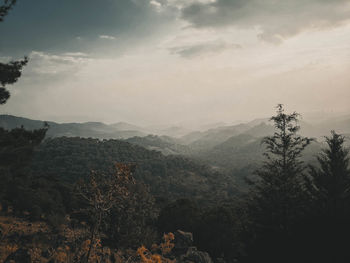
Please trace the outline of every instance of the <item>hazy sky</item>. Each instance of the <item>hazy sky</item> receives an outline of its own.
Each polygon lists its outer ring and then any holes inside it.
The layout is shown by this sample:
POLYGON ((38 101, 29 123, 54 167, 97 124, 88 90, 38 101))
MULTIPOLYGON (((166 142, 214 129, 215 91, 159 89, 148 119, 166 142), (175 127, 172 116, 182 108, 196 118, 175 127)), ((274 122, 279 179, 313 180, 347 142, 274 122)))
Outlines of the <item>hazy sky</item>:
POLYGON ((47 119, 59 121, 83 121, 92 120, 110 122, 125 121, 138 124, 167 124, 247 120, 272 115, 276 103, 284 103, 288 109, 300 112, 350 112, 350 0, 98 0, 18 0, 18 4, 0 25, 0 60, 6 61, 27 55, 31 58, 19 82, 8 88, 13 93, 8 103, 0 108, 0 112, 38 119, 47 119))

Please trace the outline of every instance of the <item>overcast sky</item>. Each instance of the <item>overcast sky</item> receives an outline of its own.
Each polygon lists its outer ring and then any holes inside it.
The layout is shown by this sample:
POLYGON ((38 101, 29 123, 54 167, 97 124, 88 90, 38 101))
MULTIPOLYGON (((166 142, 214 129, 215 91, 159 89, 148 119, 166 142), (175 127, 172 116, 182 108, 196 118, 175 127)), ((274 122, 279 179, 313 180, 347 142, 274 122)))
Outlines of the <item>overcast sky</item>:
POLYGON ((6 105, 0 107, 0 112, 21 116, 65 122, 70 121, 103 121, 108 123, 122 121, 138 124, 159 124, 233 122, 271 116, 277 103, 284 103, 288 110, 304 113, 350 113, 350 0, 98 0, 18 0, 18 4, 0 25, 0 60, 5 61, 29 55, 30 61, 18 83, 9 87, 12 95, 6 105))

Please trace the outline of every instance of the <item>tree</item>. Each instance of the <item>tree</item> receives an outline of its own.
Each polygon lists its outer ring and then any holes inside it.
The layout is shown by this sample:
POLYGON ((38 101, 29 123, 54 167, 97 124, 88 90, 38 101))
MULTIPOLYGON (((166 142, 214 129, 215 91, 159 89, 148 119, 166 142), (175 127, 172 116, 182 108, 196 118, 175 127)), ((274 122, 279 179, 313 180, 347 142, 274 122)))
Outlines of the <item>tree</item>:
MULTIPOLYGON (((0 179, 2 183, 0 189, 0 200, 2 204, 2 209, 7 210, 8 205, 11 204, 15 210, 23 210, 22 208, 28 209, 28 203, 32 203, 30 199, 25 196, 24 192, 28 192, 30 196, 37 192, 30 188, 30 184, 33 182, 33 178, 30 178, 27 169, 33 155, 34 148, 44 139, 48 126, 45 122, 44 128, 32 131, 26 130, 23 127, 14 129, 10 131, 0 128, 0 179)), ((0 63, 0 105, 5 104, 11 95, 5 86, 13 84, 21 77, 23 67, 29 62, 26 56, 23 60, 15 61, 11 61, 8 63, 0 63)), ((0 0, 2 3, 0 6, 0 22, 3 22, 5 17, 16 3, 16 0, 0 0)))
POLYGON ((3 4, 0 7, 0 21, 1 23, 4 19, 4 18, 13 7, 15 5, 16 1, 17 0, 3 0, 3 4))
POLYGON ((305 177, 310 200, 312 200, 310 208, 303 221, 300 225, 299 236, 300 243, 308 247, 309 258, 316 262, 349 262, 350 256, 347 244, 344 240, 348 239, 350 232, 350 226, 349 222, 350 218, 350 189, 349 150, 344 147, 345 137, 332 131, 330 137, 325 137, 327 146, 317 157, 318 165, 309 165, 309 174, 305 177))
POLYGON ((331 217, 337 218, 343 215, 345 211, 347 202, 349 202, 350 192, 350 171, 349 166, 350 160, 348 155, 350 151, 344 147, 345 137, 332 131, 330 137, 325 137, 326 143, 328 147, 322 150, 322 153, 317 156, 317 159, 319 164, 319 168, 312 165, 309 166, 312 185, 311 192, 312 195, 318 204, 320 209, 326 212, 331 217))
POLYGON ((23 127, 14 129, 10 131, 0 128, 0 179, 1 183, 0 190, 0 201, 2 204, 2 209, 7 210, 7 206, 10 204, 14 206, 13 209, 18 208, 14 204, 21 199, 20 191, 17 190, 22 187, 31 180, 28 175, 28 171, 27 169, 32 159, 35 147, 44 139, 47 129, 47 125, 44 128, 32 131, 26 130, 23 127))
POLYGON ((248 249, 248 253, 253 257, 252 262, 256 262, 253 260, 276 262, 285 262, 285 254, 291 251, 293 244, 289 244, 292 231, 292 226, 302 217, 307 200, 304 189, 304 173, 306 168, 300 158, 304 149, 311 143, 312 139, 298 135, 300 127, 298 124, 299 114, 295 112, 286 115, 282 104, 277 105, 277 114, 269 120, 274 122, 275 131, 274 135, 263 138, 262 144, 266 146, 266 151, 264 155, 266 159, 260 168, 256 172, 258 179, 254 186, 248 208, 248 212, 251 222, 248 235, 249 237, 247 242, 251 242, 248 249))
POLYGON ((93 172, 88 182, 81 181, 77 186, 77 194, 81 197, 85 204, 82 212, 86 215, 89 222, 89 247, 84 261, 87 263, 94 252, 94 248, 102 236, 118 241, 123 238, 131 242, 136 242, 140 240, 135 240, 135 234, 139 238, 145 234, 147 220, 154 212, 153 208, 154 202, 147 191, 143 192, 139 189, 134 189, 137 184, 131 173, 136 168, 132 165, 116 163, 116 173, 112 174, 104 174, 93 172), (128 235, 125 237, 125 233, 128 235))
POLYGON ((199 249, 207 252, 214 258, 222 258, 228 262, 234 262, 237 257, 241 256, 244 246, 240 236, 242 224, 244 217, 244 212, 236 202, 233 204, 221 204, 206 210, 197 222, 197 229, 193 233, 195 237, 195 244, 199 249))
MULTIPOLYGON (((28 63, 28 59, 26 56, 23 60, 15 61, 11 61, 8 63, 0 63, 0 105, 6 103, 10 96, 10 94, 8 90, 7 90, 5 86, 8 85, 14 84, 20 77, 21 76, 23 67, 28 63)), ((4 2, 0 7, 0 22, 3 22, 5 17, 15 4, 17 0, 3 0, 4 2)))
POLYGON ((275 221, 282 229, 287 230, 289 218, 296 214, 291 209, 295 208, 302 193, 303 186, 303 174, 306 168, 300 158, 303 150, 311 143, 312 139, 298 135, 297 133, 300 129, 298 122, 300 114, 294 112, 288 115, 284 111, 283 105, 279 104, 277 107, 277 115, 269 119, 274 122, 274 126, 276 130, 273 136, 267 136, 261 141, 266 147, 266 151, 264 154, 266 160, 260 169, 259 168, 256 172, 260 180, 255 189, 256 197, 263 208, 265 205, 271 208, 275 221))
POLYGON ((86 203, 86 211, 90 218, 91 222, 90 226, 89 248, 85 260, 86 263, 88 263, 97 239, 99 239, 103 221, 104 221, 114 206, 121 205, 123 199, 127 198, 129 194, 126 184, 133 183, 133 179, 130 175, 128 168, 121 165, 122 169, 118 169, 116 175, 104 175, 93 172, 90 177, 89 182, 80 182, 77 186, 77 192, 86 203))

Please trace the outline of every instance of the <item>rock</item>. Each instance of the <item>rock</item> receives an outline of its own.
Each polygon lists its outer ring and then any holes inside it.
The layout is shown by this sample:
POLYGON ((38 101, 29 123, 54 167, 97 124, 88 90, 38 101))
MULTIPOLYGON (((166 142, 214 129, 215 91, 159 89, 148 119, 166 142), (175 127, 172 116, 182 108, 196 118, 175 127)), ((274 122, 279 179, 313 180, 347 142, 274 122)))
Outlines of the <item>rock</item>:
POLYGON ((175 245, 173 251, 173 253, 179 263, 212 263, 212 259, 211 258, 207 252, 198 251, 197 248, 192 246, 193 244, 193 237, 192 233, 186 232, 179 230, 178 229, 175 233, 175 245))
POLYGON ((182 261, 184 262, 203 263, 212 263, 212 259, 211 258, 207 252, 198 251, 196 247, 190 247, 185 255, 183 256, 182 261))
POLYGON ((14 263, 12 262, 19 263, 31 263, 31 256, 28 250, 20 248, 11 254, 5 259, 4 263, 14 263))
POLYGON ((180 231, 182 230, 177 230, 175 233, 175 247, 178 248, 187 248, 191 246, 192 246, 193 242, 193 237, 192 233, 188 232, 180 231))
POLYGON ((193 241, 193 237, 192 233, 186 232, 179 230, 178 229, 175 233, 174 247, 172 251, 174 256, 177 257, 178 257, 185 254, 190 246, 192 246, 193 241))

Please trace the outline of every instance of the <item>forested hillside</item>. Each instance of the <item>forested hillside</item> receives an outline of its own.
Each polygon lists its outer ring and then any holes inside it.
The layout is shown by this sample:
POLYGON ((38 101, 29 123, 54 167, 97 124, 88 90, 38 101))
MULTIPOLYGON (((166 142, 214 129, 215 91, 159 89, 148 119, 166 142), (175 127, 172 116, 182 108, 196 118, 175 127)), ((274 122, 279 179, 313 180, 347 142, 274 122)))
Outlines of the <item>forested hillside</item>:
POLYGON ((180 156, 164 156, 160 152, 148 150, 142 147, 122 141, 114 140, 106 140, 75 138, 62 137, 60 138, 48 139, 41 144, 34 154, 32 167, 36 174, 49 176, 72 183, 76 182, 79 178, 86 178, 90 175, 91 171, 110 172, 116 162, 128 163, 136 165, 136 169, 134 174, 135 178, 149 185, 153 194, 170 200, 182 197, 186 197, 206 200, 223 199, 235 196, 239 193, 234 182, 234 178, 226 176, 211 169, 208 165, 180 156))

